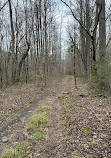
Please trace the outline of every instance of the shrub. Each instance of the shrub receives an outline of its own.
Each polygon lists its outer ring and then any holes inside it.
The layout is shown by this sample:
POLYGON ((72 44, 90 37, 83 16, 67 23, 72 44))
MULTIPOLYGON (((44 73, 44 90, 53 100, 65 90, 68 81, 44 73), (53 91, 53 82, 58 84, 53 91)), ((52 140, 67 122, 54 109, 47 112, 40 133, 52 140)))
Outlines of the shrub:
POLYGON ((102 93, 106 91, 108 89, 110 89, 110 84, 111 72, 111 68, 109 60, 110 59, 106 52, 102 52, 99 57, 96 63, 95 64, 96 70, 97 70, 91 77, 89 81, 90 86, 93 88, 94 88, 95 92, 98 93, 102 93))

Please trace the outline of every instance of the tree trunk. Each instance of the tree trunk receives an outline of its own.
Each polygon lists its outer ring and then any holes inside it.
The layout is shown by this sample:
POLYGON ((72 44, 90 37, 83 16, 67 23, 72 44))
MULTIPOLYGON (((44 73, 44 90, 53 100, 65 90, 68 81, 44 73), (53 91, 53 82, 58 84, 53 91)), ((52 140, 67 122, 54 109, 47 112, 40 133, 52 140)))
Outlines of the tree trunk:
POLYGON ((11 41, 12 39, 11 44, 12 58, 12 82, 16 81, 15 80, 14 76, 15 66, 14 64, 15 60, 14 62, 15 58, 15 35, 14 31, 13 20, 12 9, 11 0, 8 0, 9 4, 10 20, 11 30, 11 41))
POLYGON ((99 19, 99 52, 101 52, 105 51, 106 47, 106 32, 105 17, 105 0, 97 0, 98 2, 99 8, 102 7, 102 8, 99 19))
POLYGON ((28 46, 26 51, 23 55, 19 63, 18 72, 18 76, 16 80, 18 83, 19 81, 20 75, 22 68, 23 63, 26 58, 28 55, 29 50, 30 48, 30 44, 28 42, 28 46))

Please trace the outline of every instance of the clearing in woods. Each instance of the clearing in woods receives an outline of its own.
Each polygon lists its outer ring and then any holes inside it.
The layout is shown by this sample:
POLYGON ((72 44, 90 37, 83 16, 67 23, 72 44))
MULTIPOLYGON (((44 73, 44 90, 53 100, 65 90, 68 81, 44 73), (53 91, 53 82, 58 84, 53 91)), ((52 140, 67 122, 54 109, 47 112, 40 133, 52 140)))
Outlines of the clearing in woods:
POLYGON ((13 88, 12 96, 9 95, 10 92, 9 89, 4 91, 4 94, 1 93, 1 98, 0 102, 2 110, 1 109, 0 124, 0 152, 1 158, 96 158, 111 157, 111 98, 108 96, 91 94, 88 90, 88 86, 85 82, 78 78, 78 87, 76 90, 74 87, 74 80, 72 76, 68 76, 57 84, 57 82, 48 88, 46 88, 43 90, 37 89, 35 85, 30 85, 26 88, 13 88), (2 105, 5 103, 5 106, 2 105))

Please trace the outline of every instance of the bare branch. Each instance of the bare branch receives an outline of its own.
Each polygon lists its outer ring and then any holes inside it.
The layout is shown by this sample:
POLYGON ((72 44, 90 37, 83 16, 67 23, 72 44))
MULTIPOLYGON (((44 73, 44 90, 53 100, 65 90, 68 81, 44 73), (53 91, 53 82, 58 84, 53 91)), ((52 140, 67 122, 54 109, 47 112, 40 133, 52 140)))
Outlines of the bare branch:
POLYGON ((60 1, 63 2, 70 10, 74 18, 80 25, 86 32, 90 37, 92 40, 92 36, 89 31, 85 28, 81 22, 75 15, 73 11, 69 5, 65 2, 62 0, 60 1))
POLYGON ((5 7, 8 2, 7 0, 4 5, 0 8, 0 13, 4 7, 5 7))
POLYGON ((111 40, 111 37, 110 37, 106 45, 106 49, 107 48, 111 40))

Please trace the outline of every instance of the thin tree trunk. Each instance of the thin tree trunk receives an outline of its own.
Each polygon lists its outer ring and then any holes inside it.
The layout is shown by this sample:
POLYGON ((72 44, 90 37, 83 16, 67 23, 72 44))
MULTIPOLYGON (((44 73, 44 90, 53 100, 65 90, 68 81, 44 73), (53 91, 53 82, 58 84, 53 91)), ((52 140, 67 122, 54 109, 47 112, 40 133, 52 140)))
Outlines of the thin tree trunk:
POLYGON ((105 0, 98 0, 99 8, 102 7, 102 10, 100 14, 99 21, 99 52, 105 51, 106 47, 106 32, 105 17, 105 0))
POLYGON ((26 52, 24 53, 19 63, 18 72, 18 76, 16 81, 19 82, 20 74, 21 74, 22 66, 24 61, 28 55, 29 50, 30 48, 30 44, 28 43, 26 52))
POLYGON ((11 41, 12 39, 11 44, 12 58, 12 82, 15 82, 14 73, 15 65, 14 64, 15 60, 14 62, 15 56, 15 35, 14 31, 13 20, 12 9, 11 0, 8 0, 9 4, 10 20, 11 30, 11 41))

